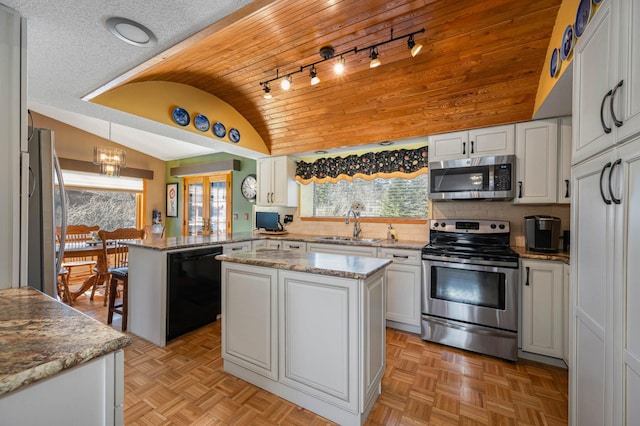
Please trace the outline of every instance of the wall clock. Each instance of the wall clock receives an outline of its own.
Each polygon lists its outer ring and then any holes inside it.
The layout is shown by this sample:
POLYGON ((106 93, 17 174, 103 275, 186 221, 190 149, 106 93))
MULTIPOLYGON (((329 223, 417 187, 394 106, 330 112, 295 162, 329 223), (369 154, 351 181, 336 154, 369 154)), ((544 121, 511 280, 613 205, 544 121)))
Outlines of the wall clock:
POLYGON ((248 174, 243 180, 241 186, 241 191, 243 196, 248 200, 255 200, 257 192, 257 182, 255 174, 248 174))

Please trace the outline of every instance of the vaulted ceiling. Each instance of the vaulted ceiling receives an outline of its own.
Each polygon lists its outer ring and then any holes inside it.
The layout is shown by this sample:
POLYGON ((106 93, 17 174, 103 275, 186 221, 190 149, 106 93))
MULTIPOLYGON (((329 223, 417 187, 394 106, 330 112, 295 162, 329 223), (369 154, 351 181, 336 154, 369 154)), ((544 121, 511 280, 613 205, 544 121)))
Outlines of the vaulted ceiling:
POLYGON ((368 0, 256 0, 108 84, 112 87, 131 82, 161 80, 187 84, 215 95, 235 108, 249 120, 275 155, 307 152, 501 124, 531 119, 538 84, 560 0, 368 0), (259 83, 273 77, 297 71, 301 66, 320 60, 319 48, 328 45, 340 52, 376 44, 397 36, 426 29, 414 39, 425 46, 415 58, 410 55, 405 38, 379 47, 381 66, 369 69, 368 51, 347 55, 345 73, 338 77, 332 72, 333 59, 316 65, 321 84, 310 86, 309 69, 292 75, 293 86, 284 92, 276 81, 271 84, 273 98, 267 100, 259 83))

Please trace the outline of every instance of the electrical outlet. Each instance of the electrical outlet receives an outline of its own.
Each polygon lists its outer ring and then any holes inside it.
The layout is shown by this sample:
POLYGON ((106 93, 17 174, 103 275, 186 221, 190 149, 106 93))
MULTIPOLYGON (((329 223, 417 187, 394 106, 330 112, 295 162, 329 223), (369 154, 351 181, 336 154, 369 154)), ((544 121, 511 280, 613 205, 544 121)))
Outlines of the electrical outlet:
POLYGON ((293 215, 284 215, 284 224, 289 223, 293 221, 293 215))

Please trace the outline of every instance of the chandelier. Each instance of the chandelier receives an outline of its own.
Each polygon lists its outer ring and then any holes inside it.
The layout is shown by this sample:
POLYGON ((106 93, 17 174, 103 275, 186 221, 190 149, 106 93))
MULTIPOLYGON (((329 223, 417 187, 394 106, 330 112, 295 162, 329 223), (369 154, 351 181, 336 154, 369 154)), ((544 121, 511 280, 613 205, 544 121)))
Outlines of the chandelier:
POLYGON ((95 146, 94 149, 94 159, 93 163, 100 166, 100 175, 114 176, 116 177, 120 176, 121 169, 126 167, 126 158, 125 151, 122 149, 113 147, 95 146))

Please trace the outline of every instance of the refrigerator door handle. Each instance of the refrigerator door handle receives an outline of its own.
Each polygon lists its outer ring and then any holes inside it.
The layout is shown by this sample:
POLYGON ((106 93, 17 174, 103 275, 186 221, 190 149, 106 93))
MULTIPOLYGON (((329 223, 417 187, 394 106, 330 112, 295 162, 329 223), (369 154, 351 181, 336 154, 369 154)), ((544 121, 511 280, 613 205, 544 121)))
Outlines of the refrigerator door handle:
POLYGON ((54 167, 58 182, 59 191, 61 199, 60 206, 61 204, 61 229, 59 245, 55 265, 56 277, 61 269, 62 262, 64 257, 65 242, 66 238, 67 216, 66 195, 62 173, 58 159, 54 152, 53 159, 54 157, 54 167))

